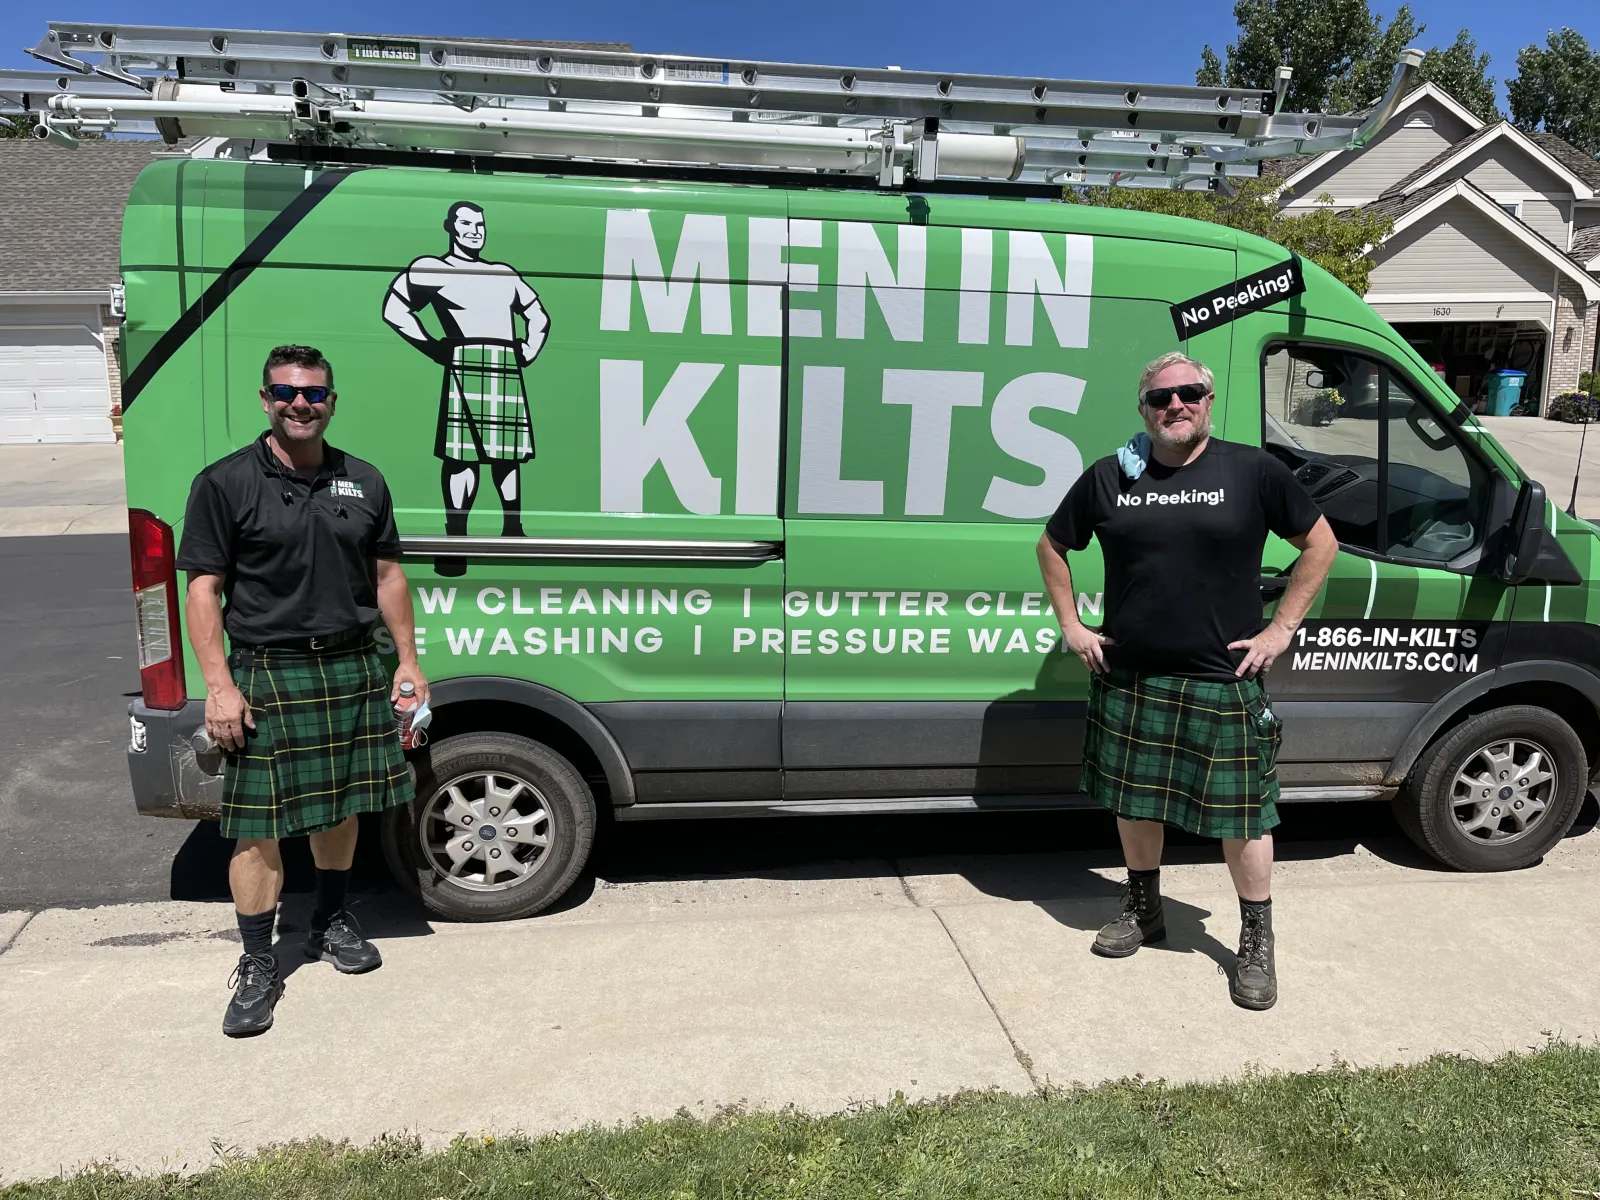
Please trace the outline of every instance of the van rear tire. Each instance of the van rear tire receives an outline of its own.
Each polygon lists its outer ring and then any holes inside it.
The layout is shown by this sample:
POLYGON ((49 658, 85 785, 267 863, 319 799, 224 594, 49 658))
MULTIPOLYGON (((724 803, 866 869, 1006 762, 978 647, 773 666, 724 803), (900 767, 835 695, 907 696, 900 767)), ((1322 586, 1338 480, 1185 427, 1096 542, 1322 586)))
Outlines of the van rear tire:
POLYGON ((571 763, 546 745, 518 735, 490 731, 444 737, 414 759, 415 800, 385 812, 381 840, 393 876, 437 917, 455 921, 508 921, 537 914, 557 902, 572 887, 589 860, 597 823, 594 795, 571 763))
POLYGON ((1517 870, 1536 864, 1565 837, 1577 817, 1587 790, 1588 761, 1581 739, 1567 722, 1551 710, 1519 704, 1495 709, 1472 717, 1440 737, 1422 753, 1393 803, 1398 823, 1419 848, 1446 865, 1462 871, 1483 872, 1517 870))

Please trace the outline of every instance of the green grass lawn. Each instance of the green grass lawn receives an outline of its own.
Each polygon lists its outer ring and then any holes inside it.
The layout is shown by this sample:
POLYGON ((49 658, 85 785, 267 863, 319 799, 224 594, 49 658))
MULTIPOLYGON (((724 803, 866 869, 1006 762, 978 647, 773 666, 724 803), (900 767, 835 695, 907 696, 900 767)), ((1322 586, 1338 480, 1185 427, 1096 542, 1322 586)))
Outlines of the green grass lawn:
POLYGON ((547 1137, 468 1137, 430 1154, 408 1138, 387 1139, 364 1149, 329 1143, 296 1144, 222 1162, 197 1177, 134 1177, 101 1168, 65 1179, 0 1187, 0 1200, 128 1200, 160 1197, 466 1200, 489 1197, 642 1200, 807 1197, 872 1200, 888 1197, 1061 1198, 1242 1197, 1525 1198, 1600 1199, 1600 1049, 1553 1043, 1543 1050, 1486 1063, 1444 1056, 1410 1067, 1256 1076, 1232 1083, 1174 1086, 1133 1081, 1026 1096, 979 1092, 932 1103, 876 1105, 821 1119, 793 1113, 725 1113, 708 1121, 686 1117, 547 1137))

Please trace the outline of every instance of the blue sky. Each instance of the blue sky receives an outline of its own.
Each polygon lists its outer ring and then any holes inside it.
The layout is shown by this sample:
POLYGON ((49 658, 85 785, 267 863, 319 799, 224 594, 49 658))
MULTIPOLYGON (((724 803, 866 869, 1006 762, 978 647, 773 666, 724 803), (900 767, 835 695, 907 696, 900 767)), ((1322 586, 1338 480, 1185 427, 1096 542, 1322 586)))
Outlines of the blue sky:
MULTIPOLYGON (((733 58, 758 58, 843 65, 901 65, 909 68, 1151 82, 1191 82, 1202 44, 1224 47, 1234 32, 1231 0, 1073 0, 1055 4, 1021 0, 924 0, 916 4, 871 0, 827 0, 758 4, 714 0, 644 3, 639 0, 593 0, 549 6, 494 0, 448 5, 410 0, 287 0, 271 5, 201 3, 196 0, 148 0, 38 5, 12 0, 0 5, 0 67, 35 65, 19 48, 37 43, 49 18, 141 24, 203 25, 331 31, 626 41, 640 50, 733 58)), ((1444 45, 1465 25, 1492 56, 1491 72, 1502 82, 1514 72, 1516 50, 1564 24, 1576 28, 1594 44, 1600 42, 1600 4, 1590 0, 1417 0, 1412 9, 1427 27, 1421 46, 1444 45)), ((1387 16, 1397 6, 1380 1, 1372 6, 1387 16)))

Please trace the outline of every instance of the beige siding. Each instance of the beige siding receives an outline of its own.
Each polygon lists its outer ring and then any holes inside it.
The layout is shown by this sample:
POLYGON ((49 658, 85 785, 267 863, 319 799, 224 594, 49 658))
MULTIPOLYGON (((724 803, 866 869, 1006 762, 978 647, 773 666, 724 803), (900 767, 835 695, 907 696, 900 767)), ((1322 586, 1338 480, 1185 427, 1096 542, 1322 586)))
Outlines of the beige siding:
POLYGON ((1287 201, 1302 204, 1312 201, 1322 192, 1328 192, 1340 203, 1346 195, 1354 200, 1370 200, 1426 163, 1469 132, 1457 119, 1442 108, 1423 102, 1403 114, 1363 151, 1357 154, 1343 154, 1323 165, 1295 187, 1287 201), (1433 113, 1435 123, 1433 128, 1405 127, 1403 121, 1413 113, 1425 109, 1433 113))
POLYGON ((1394 236, 1374 254, 1375 263, 1369 290, 1376 293, 1466 293, 1539 291, 1548 294, 1554 280, 1554 267, 1465 200, 1457 198, 1394 236))
POLYGON ((1543 199, 1522 199, 1521 220, 1563 250, 1568 245, 1571 214, 1571 185, 1506 138, 1498 138, 1492 144, 1474 153, 1450 176, 1464 177, 1480 189, 1494 197, 1521 198, 1537 194, 1543 199))

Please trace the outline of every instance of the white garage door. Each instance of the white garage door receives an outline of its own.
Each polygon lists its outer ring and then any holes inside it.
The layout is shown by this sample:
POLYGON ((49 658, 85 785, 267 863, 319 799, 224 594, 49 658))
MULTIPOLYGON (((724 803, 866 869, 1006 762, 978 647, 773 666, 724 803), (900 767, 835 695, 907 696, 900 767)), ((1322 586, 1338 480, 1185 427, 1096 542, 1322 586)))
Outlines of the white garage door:
POLYGON ((114 442, 106 361, 98 329, 98 313, 84 317, 84 323, 0 328, 0 444, 114 442))

